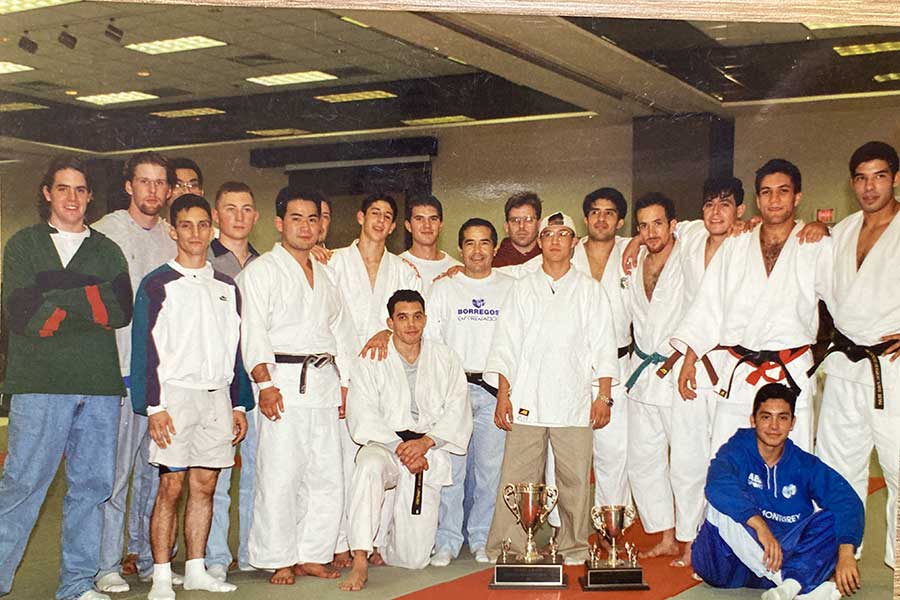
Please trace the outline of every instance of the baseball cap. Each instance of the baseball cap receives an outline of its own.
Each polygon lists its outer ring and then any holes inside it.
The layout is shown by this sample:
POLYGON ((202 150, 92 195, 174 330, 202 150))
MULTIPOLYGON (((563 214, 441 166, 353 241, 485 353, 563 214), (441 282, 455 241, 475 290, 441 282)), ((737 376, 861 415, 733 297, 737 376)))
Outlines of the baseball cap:
POLYGON ((572 218, 561 211, 557 211, 543 218, 540 223, 539 230, 539 234, 552 225, 560 225, 568 228, 575 232, 575 225, 572 218))

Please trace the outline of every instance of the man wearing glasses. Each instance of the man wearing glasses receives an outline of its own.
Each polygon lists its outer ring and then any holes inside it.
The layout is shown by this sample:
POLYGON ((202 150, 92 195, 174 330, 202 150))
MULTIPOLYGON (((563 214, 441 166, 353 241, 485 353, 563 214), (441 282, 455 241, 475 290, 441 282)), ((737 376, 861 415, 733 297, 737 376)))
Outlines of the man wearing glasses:
POLYGON ((507 201, 504 208, 506 221, 504 227, 508 237, 500 243, 493 264, 494 268, 521 264, 541 254, 541 250, 537 243, 538 227, 542 212, 542 203, 537 194, 529 191, 515 193, 507 201))
POLYGON ((177 198, 188 193, 204 196, 204 181, 202 172, 198 164, 194 161, 185 157, 179 157, 171 160, 172 168, 174 169, 176 181, 173 187, 169 205, 177 198))

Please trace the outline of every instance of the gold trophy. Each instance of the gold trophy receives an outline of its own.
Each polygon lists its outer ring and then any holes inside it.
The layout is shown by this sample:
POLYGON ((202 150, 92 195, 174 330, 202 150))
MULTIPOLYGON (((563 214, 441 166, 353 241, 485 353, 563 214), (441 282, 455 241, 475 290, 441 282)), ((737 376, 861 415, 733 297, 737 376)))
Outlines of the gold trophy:
POLYGON ((635 516, 634 508, 630 506, 610 505, 591 508, 591 519, 600 536, 608 541, 611 546, 608 559, 602 561, 597 543, 592 546, 589 559, 585 561, 586 575, 578 578, 584 591, 638 590, 650 589, 643 578, 643 572, 637 561, 637 553, 633 544, 625 543, 627 561, 619 558, 617 544, 625 530, 633 523, 635 516))
POLYGON ((503 550, 494 568, 494 578, 489 587, 499 589, 534 588, 567 588, 567 581, 563 569, 563 557, 556 552, 557 548, 554 538, 550 543, 551 551, 550 556, 543 555, 538 549, 534 540, 534 534, 546 520, 557 503, 558 495, 557 488, 540 483, 509 484, 505 487, 503 497, 505 503, 525 532, 526 540, 524 552, 513 557, 509 555, 510 539, 503 544, 503 550))

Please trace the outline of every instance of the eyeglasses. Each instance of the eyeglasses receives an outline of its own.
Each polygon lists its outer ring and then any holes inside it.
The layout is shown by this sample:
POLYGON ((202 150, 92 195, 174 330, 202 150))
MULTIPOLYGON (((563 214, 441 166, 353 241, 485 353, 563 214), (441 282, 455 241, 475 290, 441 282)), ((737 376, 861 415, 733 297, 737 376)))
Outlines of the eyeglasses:
POLYGON ((520 216, 516 217, 510 217, 507 221, 515 225, 524 224, 522 223, 530 224, 535 222, 538 218, 531 216, 520 216))
POLYGON ((558 230, 546 230, 542 231, 539 235, 541 239, 547 239, 557 237, 563 239, 567 239, 576 235, 571 230, 567 229, 562 229, 558 230))
POLYGON ((178 181, 174 186, 176 190, 187 191, 185 192, 199 190, 200 186, 199 182, 195 180, 190 181, 178 181))

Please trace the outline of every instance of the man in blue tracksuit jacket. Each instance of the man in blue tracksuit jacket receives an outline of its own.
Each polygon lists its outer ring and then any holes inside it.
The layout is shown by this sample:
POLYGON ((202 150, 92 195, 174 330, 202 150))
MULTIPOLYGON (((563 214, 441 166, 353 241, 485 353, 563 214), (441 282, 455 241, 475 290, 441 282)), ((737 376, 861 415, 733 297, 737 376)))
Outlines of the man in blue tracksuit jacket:
POLYGON ((692 561, 696 573, 710 586, 726 588, 746 587, 764 589, 762 600, 834 600, 857 591, 861 582, 854 554, 862 539, 864 524, 864 507, 847 481, 821 460, 797 447, 787 437, 793 425, 796 393, 782 384, 772 383, 760 388, 754 401, 751 428, 741 429, 721 448, 711 463, 707 476, 706 495, 709 505, 706 519, 693 546, 692 561))

